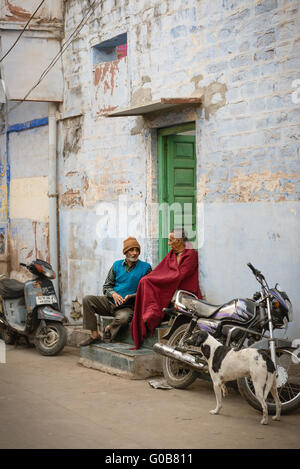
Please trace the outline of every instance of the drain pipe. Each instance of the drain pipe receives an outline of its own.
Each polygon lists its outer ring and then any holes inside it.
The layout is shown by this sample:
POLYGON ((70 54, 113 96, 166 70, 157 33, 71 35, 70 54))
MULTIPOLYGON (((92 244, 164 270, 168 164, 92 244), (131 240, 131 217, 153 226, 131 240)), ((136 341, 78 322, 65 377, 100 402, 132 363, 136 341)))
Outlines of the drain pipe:
POLYGON ((49 103, 48 108, 49 141, 48 148, 48 166, 49 170, 48 179, 49 212, 49 239, 50 261, 52 267, 56 274, 56 277, 53 281, 59 303, 59 286, 58 279, 59 275, 58 268, 58 235, 57 212, 57 187, 56 164, 56 142, 57 138, 56 115, 56 103, 49 103))

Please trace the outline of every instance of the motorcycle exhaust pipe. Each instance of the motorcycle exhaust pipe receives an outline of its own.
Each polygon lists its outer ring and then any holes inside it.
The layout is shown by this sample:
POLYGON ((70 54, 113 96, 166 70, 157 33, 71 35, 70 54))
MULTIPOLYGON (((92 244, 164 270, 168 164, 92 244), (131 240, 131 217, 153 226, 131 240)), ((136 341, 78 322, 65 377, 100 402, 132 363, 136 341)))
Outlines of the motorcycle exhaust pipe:
POLYGON ((184 352, 179 351, 165 344, 159 343, 155 343, 153 347, 153 350, 157 353, 161 355, 165 356, 169 358, 175 359, 186 364, 195 369, 199 371, 199 370, 203 370, 207 366, 200 362, 197 362, 195 357, 194 356, 184 352))

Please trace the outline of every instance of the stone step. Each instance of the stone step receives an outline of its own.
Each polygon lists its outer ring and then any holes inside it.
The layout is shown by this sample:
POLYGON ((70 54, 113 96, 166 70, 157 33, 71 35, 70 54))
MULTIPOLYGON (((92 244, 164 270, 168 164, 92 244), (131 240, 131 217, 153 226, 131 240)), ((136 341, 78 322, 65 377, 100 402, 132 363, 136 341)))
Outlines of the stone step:
MULTIPOLYGON (((136 350, 131 335, 129 325, 121 330, 117 338, 117 342, 109 343, 102 343, 80 348, 80 359, 79 363, 84 366, 131 379, 144 379, 162 374, 162 357, 151 350, 155 343, 163 341, 162 337, 168 330, 170 326, 168 322, 164 322, 154 331, 153 335, 148 337, 144 340, 143 345, 140 349, 136 350)), ((99 319, 100 333, 103 334, 105 327, 111 323, 113 319, 111 316, 101 316, 99 319)), ((75 330, 72 336, 73 340, 77 344, 81 342, 73 338, 78 336, 79 330, 76 335, 75 330)), ((81 335, 89 336, 90 332, 81 329, 81 335)))
MULTIPOLYGON (((81 347, 80 354, 80 363, 84 366, 117 375, 132 379, 145 379, 154 376, 162 375, 162 357, 152 351, 153 345, 157 342, 161 342, 163 336, 168 330, 170 326, 166 321, 154 330, 153 335, 145 339, 141 348, 136 351, 130 332, 130 326, 123 328, 117 337, 117 342, 96 344, 86 347, 81 347)), ((100 331, 102 334, 106 326, 110 324, 113 319, 111 316, 100 316, 100 331)))
MULTIPOLYGON (((152 349, 153 345, 157 342, 161 341, 164 334, 166 334, 170 326, 168 322, 163 322, 160 326, 155 329, 153 335, 149 336, 145 339, 143 343, 143 347, 146 348, 152 349)), ((134 343, 130 331, 130 325, 121 329, 117 337, 118 342, 134 345, 134 343)), ((113 318, 110 316, 100 316, 100 330, 103 332, 106 326, 112 322, 113 318)))
POLYGON ((101 371, 131 379, 145 379, 154 376, 162 375, 162 357, 151 351, 151 348, 142 347, 138 350, 132 349, 131 344, 115 342, 113 343, 100 343, 85 347, 81 347, 80 352, 80 358, 79 363, 86 367, 96 369, 101 371))

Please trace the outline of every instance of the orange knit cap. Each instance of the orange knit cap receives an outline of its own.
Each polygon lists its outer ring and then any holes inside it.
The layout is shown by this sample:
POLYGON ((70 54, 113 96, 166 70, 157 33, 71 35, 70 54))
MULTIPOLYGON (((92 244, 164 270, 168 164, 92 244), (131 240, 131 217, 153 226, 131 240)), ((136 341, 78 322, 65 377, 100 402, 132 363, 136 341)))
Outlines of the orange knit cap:
POLYGON ((138 248, 140 252, 141 250, 140 245, 136 239, 137 238, 132 237, 128 237, 123 243, 123 254, 126 254, 127 251, 133 248, 138 248))

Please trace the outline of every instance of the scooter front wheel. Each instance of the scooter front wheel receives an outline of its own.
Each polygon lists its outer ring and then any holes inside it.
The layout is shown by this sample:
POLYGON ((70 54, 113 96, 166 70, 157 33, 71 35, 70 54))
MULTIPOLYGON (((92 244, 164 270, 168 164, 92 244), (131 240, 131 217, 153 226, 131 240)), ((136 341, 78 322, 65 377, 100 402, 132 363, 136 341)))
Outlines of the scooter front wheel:
POLYGON ((0 339, 2 336, 3 341, 8 345, 12 345, 15 344, 16 338, 15 334, 12 333, 7 330, 9 329, 4 328, 0 330, 0 339))
POLYGON ((67 335, 65 327, 61 323, 57 322, 47 322, 45 327, 39 327, 36 332, 34 343, 36 347, 42 355, 48 356, 52 356, 56 355, 61 352, 66 344, 67 340, 67 335))

